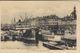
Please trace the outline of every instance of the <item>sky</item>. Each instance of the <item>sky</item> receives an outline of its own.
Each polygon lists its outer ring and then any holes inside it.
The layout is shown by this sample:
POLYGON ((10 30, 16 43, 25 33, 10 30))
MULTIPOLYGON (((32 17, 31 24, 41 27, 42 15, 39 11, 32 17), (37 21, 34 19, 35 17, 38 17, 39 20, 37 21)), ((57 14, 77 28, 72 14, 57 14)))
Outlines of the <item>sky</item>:
POLYGON ((24 19, 26 15, 26 18, 28 15, 28 18, 32 17, 43 16, 48 15, 55 14, 60 17, 64 17, 65 16, 70 15, 70 14, 73 10, 73 9, 75 5, 77 9, 78 2, 76 0, 75 2, 71 1, 29 1, 23 2, 25 1, 21 2, 20 1, 16 2, 4 2, 0 3, 1 7, 1 23, 4 24, 11 24, 12 23, 14 18, 15 18, 17 22, 19 18, 20 19, 22 18, 20 17, 21 15, 23 20, 24 19))

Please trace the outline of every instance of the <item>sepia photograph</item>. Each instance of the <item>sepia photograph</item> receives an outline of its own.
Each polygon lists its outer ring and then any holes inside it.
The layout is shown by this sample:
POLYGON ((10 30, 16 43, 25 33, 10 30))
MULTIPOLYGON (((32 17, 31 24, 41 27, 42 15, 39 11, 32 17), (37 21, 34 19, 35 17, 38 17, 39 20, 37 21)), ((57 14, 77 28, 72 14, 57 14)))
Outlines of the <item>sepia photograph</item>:
POLYGON ((45 51, 54 50, 76 50, 77 48, 77 34, 76 30, 77 24, 77 8, 78 10, 77 2, 69 1, 68 2, 62 1, 27 1, 25 2, 2 2, 1 9, 1 33, 0 38, 1 40, 0 45, 0 49, 19 49, 34 50, 32 51, 36 50, 40 51, 41 50, 45 51))

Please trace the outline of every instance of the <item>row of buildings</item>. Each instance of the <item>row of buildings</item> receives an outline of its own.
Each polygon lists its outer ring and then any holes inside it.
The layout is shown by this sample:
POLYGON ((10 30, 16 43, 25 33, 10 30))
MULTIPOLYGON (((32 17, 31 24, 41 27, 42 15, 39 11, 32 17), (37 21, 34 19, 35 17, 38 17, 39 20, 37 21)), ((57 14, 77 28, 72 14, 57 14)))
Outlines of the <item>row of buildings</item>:
POLYGON ((46 30, 50 30, 56 34, 59 32, 60 33, 61 33, 65 34, 63 33, 69 31, 70 34, 75 34, 76 30, 76 21, 77 17, 76 12, 76 7, 74 7, 73 11, 69 14, 71 15, 64 16, 66 17, 61 18, 56 15, 51 15, 39 17, 27 19, 24 19, 23 21, 19 19, 19 20, 15 25, 16 28, 23 28, 21 27, 26 28, 31 28, 29 27, 33 28, 36 27, 46 30))

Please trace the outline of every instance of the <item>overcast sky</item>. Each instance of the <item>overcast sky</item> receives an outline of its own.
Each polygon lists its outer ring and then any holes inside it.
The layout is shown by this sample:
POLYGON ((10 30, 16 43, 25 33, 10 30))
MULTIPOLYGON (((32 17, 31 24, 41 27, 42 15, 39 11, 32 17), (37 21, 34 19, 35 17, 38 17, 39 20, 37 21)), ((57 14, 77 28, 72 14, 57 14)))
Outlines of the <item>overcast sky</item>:
POLYGON ((70 1, 27 1, 25 2, 2 2, 1 5, 1 23, 6 24, 7 23, 11 23, 12 22, 14 17, 16 18, 16 21, 21 18, 19 17, 20 15, 23 16, 23 20, 26 12, 26 16, 33 17, 46 15, 55 14, 60 17, 63 17, 70 14, 73 10, 73 8, 75 5, 77 9, 77 6, 78 2, 74 1, 76 2, 70 1))

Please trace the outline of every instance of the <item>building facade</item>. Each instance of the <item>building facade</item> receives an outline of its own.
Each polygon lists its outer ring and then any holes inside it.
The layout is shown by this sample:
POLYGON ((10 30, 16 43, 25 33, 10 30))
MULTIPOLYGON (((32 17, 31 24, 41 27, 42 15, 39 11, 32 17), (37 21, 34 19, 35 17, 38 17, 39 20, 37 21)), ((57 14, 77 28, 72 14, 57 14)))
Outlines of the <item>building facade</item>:
POLYGON ((73 11, 70 13, 70 15, 66 16, 65 17, 61 18, 56 15, 48 15, 48 16, 36 17, 36 18, 32 18, 27 20, 26 19, 22 21, 20 20, 18 21, 18 23, 16 24, 16 26, 21 26, 21 27, 24 27, 27 28, 27 27, 31 27, 34 28, 34 27, 37 27, 45 30, 50 30, 56 34, 61 33, 61 34, 65 34, 66 31, 68 31, 68 33, 70 33, 70 34, 75 34, 76 31, 76 20, 77 20, 77 15, 76 15, 76 7, 74 7, 73 11), (26 21, 25 20, 26 20, 26 21))

